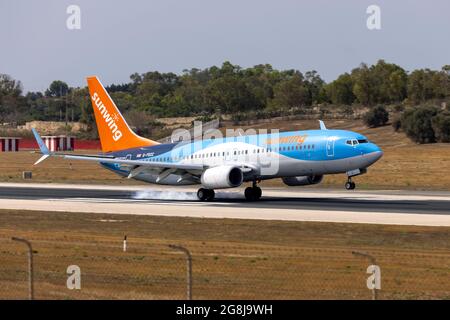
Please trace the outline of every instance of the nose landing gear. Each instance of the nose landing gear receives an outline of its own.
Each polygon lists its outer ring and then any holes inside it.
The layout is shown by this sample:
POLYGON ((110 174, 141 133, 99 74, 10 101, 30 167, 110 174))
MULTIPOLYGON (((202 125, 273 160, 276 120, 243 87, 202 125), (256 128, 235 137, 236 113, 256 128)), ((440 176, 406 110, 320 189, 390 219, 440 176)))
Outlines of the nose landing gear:
POLYGON ((345 187, 347 190, 351 190, 355 189, 356 185, 353 181, 352 183, 351 177, 349 177, 347 182, 345 183, 345 187))

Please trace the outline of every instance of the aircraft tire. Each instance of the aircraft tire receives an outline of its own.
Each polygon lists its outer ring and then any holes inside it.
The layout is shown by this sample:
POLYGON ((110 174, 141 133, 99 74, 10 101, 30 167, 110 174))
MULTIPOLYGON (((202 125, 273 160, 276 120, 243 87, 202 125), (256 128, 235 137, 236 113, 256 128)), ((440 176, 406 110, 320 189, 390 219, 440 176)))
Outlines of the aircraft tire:
POLYGON ((203 188, 199 188, 197 192, 197 196, 200 201, 206 201, 208 198, 208 190, 203 188))
POLYGON ((207 196, 206 201, 213 201, 215 197, 215 191, 212 189, 207 189, 207 196))
POLYGON ((259 200, 262 194, 262 190, 258 187, 247 187, 245 190, 244 194, 247 201, 254 201, 259 200))
POLYGON ((355 189, 356 185, 354 182, 352 182, 348 181, 347 183, 346 181, 345 187, 347 190, 351 190, 355 189))

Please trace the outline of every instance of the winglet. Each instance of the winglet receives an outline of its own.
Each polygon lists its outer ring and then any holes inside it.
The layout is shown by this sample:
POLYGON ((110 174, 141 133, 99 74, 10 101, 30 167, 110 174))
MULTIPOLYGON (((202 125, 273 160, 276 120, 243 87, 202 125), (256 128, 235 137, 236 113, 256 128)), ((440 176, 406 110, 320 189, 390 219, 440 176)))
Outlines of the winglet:
POLYGON ((50 156, 50 152, 40 136, 39 135, 37 131, 33 128, 32 127, 32 131, 38 144, 38 145, 43 156, 34 163, 34 165, 36 165, 48 158, 50 156))
POLYGON ((324 122, 321 120, 319 120, 320 125, 320 129, 323 130, 327 130, 327 129, 324 122))

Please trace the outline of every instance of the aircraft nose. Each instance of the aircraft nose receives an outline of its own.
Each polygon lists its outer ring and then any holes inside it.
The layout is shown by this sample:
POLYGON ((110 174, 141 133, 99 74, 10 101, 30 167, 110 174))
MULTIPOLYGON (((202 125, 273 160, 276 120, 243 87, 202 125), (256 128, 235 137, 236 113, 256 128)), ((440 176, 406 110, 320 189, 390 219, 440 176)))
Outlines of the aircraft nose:
POLYGON ((368 151, 369 151, 366 155, 368 160, 370 164, 372 164, 379 160, 384 154, 380 147, 379 147, 375 144, 372 143, 368 151))
POLYGON ((377 151, 373 153, 372 159, 373 163, 377 161, 384 155, 383 151, 379 150, 381 151, 377 151))
POLYGON ((383 152, 379 146, 373 143, 371 143, 372 147, 371 145, 373 151, 371 152, 380 152, 381 154, 380 158, 383 154, 383 152))

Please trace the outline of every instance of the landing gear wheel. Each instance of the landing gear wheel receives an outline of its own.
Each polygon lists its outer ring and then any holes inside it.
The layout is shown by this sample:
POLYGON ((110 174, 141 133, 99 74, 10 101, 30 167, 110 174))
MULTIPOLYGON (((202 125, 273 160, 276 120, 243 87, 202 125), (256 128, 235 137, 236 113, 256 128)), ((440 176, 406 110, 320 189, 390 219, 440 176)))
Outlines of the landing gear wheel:
POLYGON ((254 189, 251 187, 247 187, 245 190, 244 194, 247 201, 253 201, 254 199, 254 189))
POLYGON ((206 201, 210 201, 214 200, 215 195, 215 191, 212 189, 207 189, 208 193, 206 201))
POLYGON ((214 199, 215 195, 215 194, 214 190, 210 189, 208 189, 200 188, 197 192, 197 196, 200 201, 211 201, 214 199))
POLYGON ((346 182, 345 187, 348 190, 354 190, 356 186, 357 185, 353 182, 351 181, 347 181, 349 182, 346 182))
POLYGON ((254 200, 258 200, 260 199, 262 195, 262 191, 261 188, 257 187, 254 187, 255 195, 256 199, 254 200))
POLYGON ((262 192, 261 188, 257 187, 247 187, 244 193, 245 197, 248 201, 252 201, 259 200, 262 194, 262 192))

